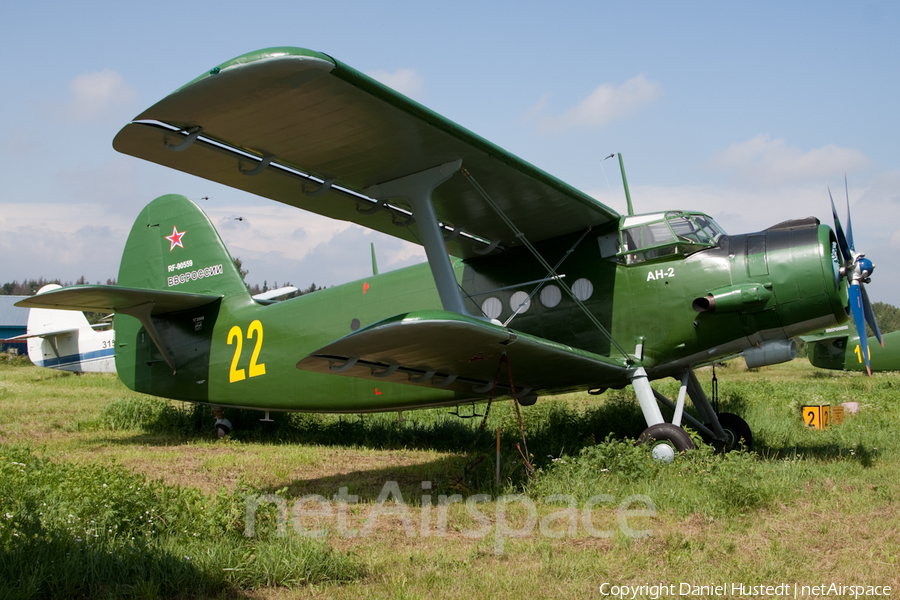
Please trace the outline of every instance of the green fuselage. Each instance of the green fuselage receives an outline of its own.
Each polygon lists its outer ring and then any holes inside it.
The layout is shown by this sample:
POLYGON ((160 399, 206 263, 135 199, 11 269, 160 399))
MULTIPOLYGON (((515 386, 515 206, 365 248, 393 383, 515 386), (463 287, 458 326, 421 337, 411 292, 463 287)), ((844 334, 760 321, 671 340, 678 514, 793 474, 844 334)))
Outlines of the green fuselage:
MULTIPOLYGON (((271 410, 347 412, 377 411, 457 403, 471 399, 473 394, 299 370, 296 364, 316 350, 359 329, 402 313, 442 308, 428 264, 416 265, 266 306, 252 300, 236 274, 224 248, 195 250, 201 229, 184 218, 175 221, 175 232, 187 227, 186 252, 158 239, 173 226, 144 212, 132 232, 120 272, 120 285, 161 288, 156 271, 176 270, 189 259, 193 267, 225 262, 223 274, 209 278, 209 284, 228 282, 219 302, 154 320, 178 367, 174 376, 138 320, 121 314, 116 317, 117 369, 124 382, 134 390, 170 398, 271 410)), ((616 228, 553 240, 536 248, 550 264, 556 264, 571 250, 556 271, 617 342, 646 369, 651 379, 674 375, 691 366, 736 353, 769 340, 781 339, 846 320, 843 293, 833 272, 831 229, 817 225, 771 230, 757 234, 720 237, 714 245, 684 254, 685 246, 653 259, 621 253, 609 240, 623 243, 616 228), (714 309, 701 312, 691 306, 698 299, 718 299, 714 309)), ((577 305, 524 248, 466 261, 452 261, 470 315, 486 314, 516 330, 603 356, 622 355, 577 305), (526 308, 521 299, 534 293, 526 308)), ((623 387, 629 379, 596 377, 571 381, 564 389, 623 387)), ((219 240, 213 229, 209 245, 219 240)), ((188 281, 184 288, 202 284, 188 281)))

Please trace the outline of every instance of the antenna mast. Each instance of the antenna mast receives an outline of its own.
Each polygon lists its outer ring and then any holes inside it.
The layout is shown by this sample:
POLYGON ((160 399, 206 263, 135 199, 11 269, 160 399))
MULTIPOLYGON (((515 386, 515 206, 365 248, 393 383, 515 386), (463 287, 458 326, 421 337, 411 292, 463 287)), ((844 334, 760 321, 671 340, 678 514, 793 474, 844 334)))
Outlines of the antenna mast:
POLYGON ((623 162, 622 153, 617 154, 621 172, 627 203, 628 215, 633 217, 634 213, 631 197, 623 162))

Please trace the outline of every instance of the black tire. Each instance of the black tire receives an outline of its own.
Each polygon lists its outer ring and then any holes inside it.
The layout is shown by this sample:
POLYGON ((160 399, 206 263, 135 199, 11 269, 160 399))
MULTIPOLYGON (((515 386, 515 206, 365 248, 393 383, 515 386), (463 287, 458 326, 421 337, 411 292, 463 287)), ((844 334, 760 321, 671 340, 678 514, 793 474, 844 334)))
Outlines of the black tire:
POLYGON ((535 404, 538 398, 536 394, 531 394, 517 400, 521 406, 531 406, 535 404))
POLYGON ((222 423, 217 423, 215 427, 216 429, 217 438, 221 439, 230 433, 231 429, 226 425, 222 423))
MULTIPOLYGON (((718 419, 728 438, 725 442, 713 440, 713 443, 723 452, 728 452, 739 449, 742 447, 750 451, 753 442, 752 433, 747 423, 740 417, 732 413, 717 413, 718 419)), ((711 424, 707 423, 706 426, 712 430, 711 424)))
POLYGON ((661 443, 665 443, 673 447, 679 454, 695 448, 693 441, 688 433, 680 427, 669 423, 661 423, 647 428, 638 439, 638 444, 649 444, 651 448, 657 444, 661 443))

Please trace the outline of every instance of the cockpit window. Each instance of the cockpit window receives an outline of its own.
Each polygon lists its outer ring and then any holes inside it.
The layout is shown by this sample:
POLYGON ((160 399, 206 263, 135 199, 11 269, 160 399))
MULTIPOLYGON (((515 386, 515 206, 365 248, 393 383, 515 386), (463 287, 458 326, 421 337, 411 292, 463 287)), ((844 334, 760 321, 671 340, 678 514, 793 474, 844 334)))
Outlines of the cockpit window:
POLYGON ((677 237, 689 242, 704 244, 715 244, 718 239, 723 233, 714 222, 712 219, 704 215, 669 215, 666 219, 677 237))
POLYGON ((708 216, 697 213, 670 212, 665 214, 627 217, 622 230, 621 247, 618 257, 628 263, 639 262, 677 254, 686 255, 715 245, 724 234, 721 228, 708 216))

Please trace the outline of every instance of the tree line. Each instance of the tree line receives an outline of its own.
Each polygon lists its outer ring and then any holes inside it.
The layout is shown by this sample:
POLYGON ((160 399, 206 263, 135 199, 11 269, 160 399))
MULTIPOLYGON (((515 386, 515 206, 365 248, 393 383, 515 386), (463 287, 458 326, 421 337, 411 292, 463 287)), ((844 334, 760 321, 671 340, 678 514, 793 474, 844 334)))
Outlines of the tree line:
MULTIPOLYGON (((14 280, 0 285, 0 295, 7 295, 28 296, 35 295, 39 289, 49 284, 56 284, 65 287, 76 285, 85 285, 91 282, 82 276, 73 282, 69 281, 63 282, 59 279, 45 279, 41 277, 37 279, 26 279, 21 282, 14 280)), ((261 287, 258 283, 251 285, 246 283, 246 277, 250 270, 243 268, 243 261, 238 257, 231 257, 234 263, 252 296, 273 289, 279 289, 279 284, 275 281, 270 288, 265 280, 261 287)), ((313 283, 305 288, 301 288, 291 294, 284 297, 286 299, 304 295, 324 288, 313 283)), ((109 278, 104 285, 116 285, 116 278, 109 278)), ((293 285, 286 281, 280 287, 287 287, 293 285)), ((97 280, 96 284, 101 285, 101 281, 97 280)))
MULTIPOLYGON (((69 281, 63 282, 59 279, 44 279, 43 277, 36 279, 25 279, 21 283, 17 280, 5 283, 0 286, 0 295, 17 295, 26 296, 35 295, 39 289, 49 284, 56 284, 65 287, 76 285, 83 285, 91 283, 82 275, 80 278, 73 282, 69 281)), ((106 279, 106 285, 116 285, 116 278, 106 279)), ((99 280, 95 283, 101 284, 99 280)))

